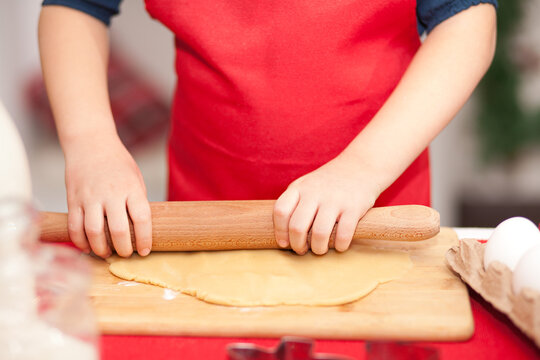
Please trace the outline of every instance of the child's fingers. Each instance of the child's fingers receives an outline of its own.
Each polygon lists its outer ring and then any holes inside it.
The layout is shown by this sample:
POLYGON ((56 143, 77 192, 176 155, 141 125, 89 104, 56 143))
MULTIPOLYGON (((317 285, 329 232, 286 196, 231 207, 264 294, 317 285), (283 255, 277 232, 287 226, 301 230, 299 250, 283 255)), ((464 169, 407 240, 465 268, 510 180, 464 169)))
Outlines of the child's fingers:
POLYGON ((117 201, 113 201, 106 205, 105 211, 107 216, 107 220, 112 242, 115 249, 118 255, 124 257, 128 257, 132 254, 133 250, 129 228, 129 224, 126 206, 126 202, 118 198, 117 201))
POLYGON ((94 253, 99 256, 105 258, 111 255, 111 251, 106 241, 106 238, 104 232, 104 215, 102 206, 96 203, 85 207, 84 210, 84 226, 87 238, 94 253))
POLYGON ((152 246, 152 227, 151 210, 146 196, 142 195, 134 195, 127 198, 127 205, 128 211, 133 223, 137 250, 140 256, 145 256, 150 253, 152 246))
POLYGON ((307 241, 307 235, 316 214, 318 206, 316 202, 311 200, 306 200, 300 199, 298 204, 291 217, 289 225, 289 236, 291 248, 297 253, 301 255, 306 253, 309 248, 307 241))
POLYGON ((341 252, 345 251, 349 248, 357 226, 358 222, 362 215, 357 212, 351 211, 345 211, 340 217, 337 227, 336 234, 335 243, 334 245, 336 250, 341 252))
POLYGON ((79 205, 69 206, 68 217, 68 233, 71 240, 75 245, 85 253, 89 253, 91 249, 85 234, 84 227, 84 216, 83 209, 79 205))
POLYGON ((273 212, 273 217, 275 236, 278 245, 282 247, 287 247, 289 244, 289 226, 290 218, 298 203, 300 197, 298 191, 292 188, 289 188, 276 200, 273 212))
POLYGON ((328 250, 329 239, 335 224, 339 212, 335 209, 330 207, 321 206, 318 211, 315 219, 313 223, 311 235, 311 247, 312 251, 316 254, 321 255, 325 254, 328 250))

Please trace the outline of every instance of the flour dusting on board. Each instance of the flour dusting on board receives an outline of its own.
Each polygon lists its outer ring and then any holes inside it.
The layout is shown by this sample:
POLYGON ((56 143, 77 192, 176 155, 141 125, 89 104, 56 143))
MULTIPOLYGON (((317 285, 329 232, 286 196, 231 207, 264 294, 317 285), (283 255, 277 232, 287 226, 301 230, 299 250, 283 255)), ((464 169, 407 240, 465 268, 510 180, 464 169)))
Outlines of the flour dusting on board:
POLYGON ((250 312, 254 310, 255 308, 242 307, 241 309, 240 307, 240 312, 250 312))
POLYGON ((176 298, 179 293, 179 292, 166 288, 165 287, 163 295, 163 299, 168 300, 172 300, 176 298))
POLYGON ((140 285, 139 283, 132 281, 120 281, 122 282, 118 282, 117 285, 126 286, 135 286, 140 285))

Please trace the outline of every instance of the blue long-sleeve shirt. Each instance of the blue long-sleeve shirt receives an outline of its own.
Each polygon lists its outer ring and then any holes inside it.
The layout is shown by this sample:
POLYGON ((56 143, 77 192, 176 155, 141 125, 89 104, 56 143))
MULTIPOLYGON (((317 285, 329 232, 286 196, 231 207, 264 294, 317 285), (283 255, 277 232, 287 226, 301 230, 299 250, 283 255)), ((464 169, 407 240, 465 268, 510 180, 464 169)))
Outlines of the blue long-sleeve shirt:
MULTIPOLYGON (((429 32, 440 23, 458 13, 474 5, 482 3, 489 3, 497 7, 497 0, 417 0, 417 12, 418 30, 421 35, 425 31, 429 32)), ((107 25, 109 25, 112 17, 119 14, 121 0, 44 0, 42 5, 61 5, 76 9, 86 13, 98 19, 107 25)))

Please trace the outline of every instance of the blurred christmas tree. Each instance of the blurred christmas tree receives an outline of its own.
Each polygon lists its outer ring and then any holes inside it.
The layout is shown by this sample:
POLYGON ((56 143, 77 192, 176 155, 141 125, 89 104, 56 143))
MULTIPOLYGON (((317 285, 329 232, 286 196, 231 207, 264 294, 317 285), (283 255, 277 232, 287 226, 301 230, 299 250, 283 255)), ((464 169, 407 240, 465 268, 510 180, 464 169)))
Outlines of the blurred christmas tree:
MULTIPOLYGON (((535 62, 535 68, 539 68, 540 55, 526 47, 516 47, 515 40, 516 31, 524 14, 523 10, 526 1, 514 1, 499 1, 497 32, 497 50, 491 67, 478 88, 478 93, 481 107, 478 119, 478 127, 484 161, 502 160, 509 161, 518 156, 521 149, 535 143, 540 143, 540 111, 525 110, 519 95, 519 91, 522 80, 522 73, 523 67, 535 62)), ((537 35, 540 29, 537 25, 534 31, 537 35)))

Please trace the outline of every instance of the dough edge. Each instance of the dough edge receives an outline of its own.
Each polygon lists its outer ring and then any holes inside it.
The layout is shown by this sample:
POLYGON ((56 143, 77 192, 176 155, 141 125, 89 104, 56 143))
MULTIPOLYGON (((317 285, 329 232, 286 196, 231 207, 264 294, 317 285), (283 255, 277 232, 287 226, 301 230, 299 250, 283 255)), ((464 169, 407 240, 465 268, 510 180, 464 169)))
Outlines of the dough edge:
MULTIPOLYGON (((282 301, 263 299, 259 301, 250 301, 246 299, 241 299, 221 296, 217 295, 193 288, 181 288, 156 279, 135 274, 124 268, 122 264, 123 259, 119 261, 109 260, 109 271, 114 275, 124 280, 153 285, 172 290, 191 296, 208 303, 217 305, 243 307, 272 306, 333 306, 342 305, 354 302, 367 296, 371 293, 381 284, 402 278, 413 266, 410 256, 407 256, 408 264, 401 269, 401 272, 392 277, 380 278, 372 280, 369 284, 356 291, 352 292, 346 296, 326 299, 321 299, 309 302, 304 299, 296 302, 288 300, 282 301)), ((405 253, 402 251, 379 249, 393 253, 397 252, 405 253)))

